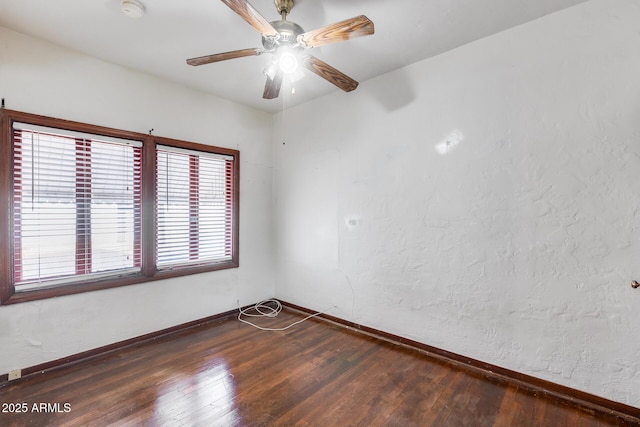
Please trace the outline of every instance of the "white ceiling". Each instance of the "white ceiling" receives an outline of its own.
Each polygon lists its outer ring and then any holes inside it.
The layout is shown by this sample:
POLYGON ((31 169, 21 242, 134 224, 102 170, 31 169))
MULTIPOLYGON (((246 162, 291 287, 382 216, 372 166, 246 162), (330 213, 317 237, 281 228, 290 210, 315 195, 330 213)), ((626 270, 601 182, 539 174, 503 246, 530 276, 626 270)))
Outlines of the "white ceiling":
MULTIPOLYGON (((268 112, 276 112, 283 108, 282 98, 265 101, 262 97, 265 80, 262 72, 269 55, 242 58, 194 67, 185 64, 187 58, 234 50, 261 46, 261 36, 250 26, 219 0, 141 0, 147 12, 141 19, 131 19, 120 12, 120 0, 0 0, 0 25, 107 61, 151 74, 268 112)), ((310 53, 360 82, 554 12, 587 1, 583 0, 297 0, 288 19, 303 27, 306 31, 362 14, 370 18, 376 27, 374 35, 316 48, 310 53)), ((285 94, 287 108, 340 89, 308 71, 306 77, 296 83, 296 95, 285 94)), ((269 21, 280 19, 271 0, 250 0, 251 4, 269 21)))

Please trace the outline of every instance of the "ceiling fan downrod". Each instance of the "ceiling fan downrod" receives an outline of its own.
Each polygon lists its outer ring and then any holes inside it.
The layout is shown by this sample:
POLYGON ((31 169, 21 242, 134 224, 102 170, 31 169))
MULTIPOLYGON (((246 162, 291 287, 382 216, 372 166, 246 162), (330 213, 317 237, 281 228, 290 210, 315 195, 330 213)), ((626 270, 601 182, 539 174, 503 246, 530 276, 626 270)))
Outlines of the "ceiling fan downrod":
POLYGON ((274 0, 275 5, 278 12, 281 16, 283 21, 286 21, 286 17, 290 12, 294 5, 294 0, 274 0))

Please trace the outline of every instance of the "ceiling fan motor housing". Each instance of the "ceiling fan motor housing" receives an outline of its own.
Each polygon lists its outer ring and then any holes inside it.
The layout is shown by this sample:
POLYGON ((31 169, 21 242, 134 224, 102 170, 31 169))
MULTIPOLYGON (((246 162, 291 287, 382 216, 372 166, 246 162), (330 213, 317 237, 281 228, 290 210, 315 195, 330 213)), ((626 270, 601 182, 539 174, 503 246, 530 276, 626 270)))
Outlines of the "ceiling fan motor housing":
POLYGON ((281 46, 287 46, 291 48, 299 47, 297 37, 305 32, 302 27, 293 22, 281 20, 279 21, 274 21, 270 23, 273 27, 279 33, 279 37, 275 38, 262 36, 262 44, 266 51, 272 51, 281 46))

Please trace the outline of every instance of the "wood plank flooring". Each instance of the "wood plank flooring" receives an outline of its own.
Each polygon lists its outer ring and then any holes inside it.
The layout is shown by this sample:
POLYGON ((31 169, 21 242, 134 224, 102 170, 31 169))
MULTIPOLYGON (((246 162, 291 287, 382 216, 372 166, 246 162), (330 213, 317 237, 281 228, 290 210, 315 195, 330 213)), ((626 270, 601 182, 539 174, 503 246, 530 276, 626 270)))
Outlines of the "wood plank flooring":
MULTIPOLYGON (((12 382, 0 389, 0 402, 6 412, 11 404, 26 404, 26 413, 0 412, 0 426, 399 426, 631 426, 640 424, 606 415, 594 414, 570 407, 557 400, 498 383, 431 358, 414 350, 379 340, 321 320, 311 319, 282 332, 259 331, 234 319, 224 319, 34 376, 12 382)), ((271 327, 286 325, 302 318, 297 312, 285 309, 277 319, 257 319, 261 324, 271 327)))

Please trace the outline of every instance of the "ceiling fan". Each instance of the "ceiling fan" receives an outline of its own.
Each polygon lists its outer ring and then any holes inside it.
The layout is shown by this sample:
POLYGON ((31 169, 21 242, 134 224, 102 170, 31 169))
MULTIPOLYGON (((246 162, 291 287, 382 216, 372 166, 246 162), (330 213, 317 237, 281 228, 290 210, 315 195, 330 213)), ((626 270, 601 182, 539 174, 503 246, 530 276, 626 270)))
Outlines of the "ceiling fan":
POLYGON ((273 99, 278 97, 284 76, 293 81, 301 78, 302 74, 299 64, 343 90, 348 92, 357 88, 358 82, 319 59, 304 52, 308 49, 358 37, 374 34, 374 24, 366 16, 362 15, 306 32, 297 24, 286 19, 294 4, 294 0, 273 0, 282 20, 269 22, 245 0, 220 0, 241 17, 262 35, 262 48, 249 48, 188 59, 187 64, 197 66, 237 58, 271 53, 274 58, 264 71, 267 78, 263 95, 264 99, 273 99))

